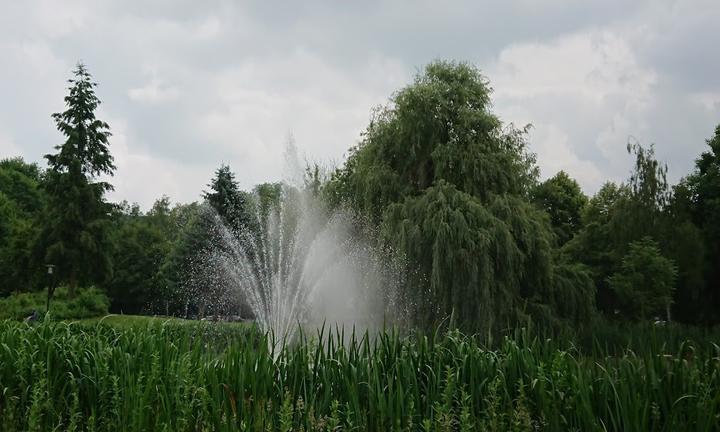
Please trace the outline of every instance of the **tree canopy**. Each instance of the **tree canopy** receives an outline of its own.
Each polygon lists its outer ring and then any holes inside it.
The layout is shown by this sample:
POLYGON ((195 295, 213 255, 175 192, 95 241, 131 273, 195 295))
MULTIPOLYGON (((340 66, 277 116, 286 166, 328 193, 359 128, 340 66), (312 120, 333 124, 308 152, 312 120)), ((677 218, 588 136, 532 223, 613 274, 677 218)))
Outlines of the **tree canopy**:
MULTIPOLYGON (((694 291, 703 291, 695 296, 702 301, 702 306, 700 313, 703 321, 716 322, 720 320, 720 124, 714 129, 714 134, 706 143, 709 148, 696 160, 695 169, 676 189, 682 191, 684 200, 676 207, 681 214, 688 213, 695 227, 699 228, 699 233, 691 232, 697 240, 700 236, 704 241, 700 243, 696 243, 695 252, 699 246, 703 248, 703 254, 692 263, 703 262, 703 268, 695 270, 702 272, 702 277, 696 273, 691 282, 694 291), (698 282, 700 278, 705 281, 704 285, 698 282)), ((690 225, 685 230, 693 230, 690 225)), ((681 276, 685 273, 681 270, 681 276)))
POLYGON ((347 203, 381 224, 385 241, 405 254, 411 265, 419 269, 418 277, 411 281, 419 302, 433 307, 423 311, 438 318, 453 313, 463 322, 483 331, 504 324, 528 312, 528 303, 542 302, 551 297, 554 290, 552 247, 553 235, 547 216, 528 201, 529 191, 535 186, 538 171, 527 148, 524 131, 503 124, 491 110, 489 85, 476 68, 462 63, 435 62, 429 65, 413 84, 399 91, 386 108, 376 113, 361 142, 352 152, 345 166, 335 173, 326 191, 332 201, 347 203))
POLYGON ((217 211, 218 214, 229 227, 236 228, 247 225, 249 217, 247 213, 247 204, 245 194, 240 190, 234 174, 228 165, 222 164, 216 171, 214 177, 209 185, 210 191, 203 193, 203 197, 208 204, 217 211))
POLYGON ((28 271, 38 263, 35 248, 39 230, 40 219, 45 203, 46 198, 41 187, 42 173, 37 164, 26 163, 22 158, 0 160, 0 282, 0 295, 12 292, 18 292, 34 284, 38 277, 36 272, 28 271))
POLYGON ((558 244, 563 245, 568 241, 578 232, 582 225, 582 212, 587 203, 588 199, 582 191, 578 183, 562 170, 559 173, 536 186, 531 192, 531 199, 550 216, 550 221, 557 238, 558 244))
POLYGON ((670 260, 662 256, 658 243, 649 237, 645 237, 640 240, 633 242, 629 245, 629 251, 623 259, 619 270, 608 279, 609 285, 616 293, 620 301, 620 305, 630 317, 643 319, 648 318, 653 314, 661 314, 665 312, 670 320, 669 312, 677 271, 675 264, 670 260))
MULTIPOLYGON (((412 83, 395 93, 386 106, 376 110, 358 145, 350 149, 348 160, 328 177, 316 165, 306 167, 304 183, 309 195, 321 201, 316 211, 324 217, 341 207, 343 217, 352 214, 353 230, 369 233, 382 251, 389 251, 406 265, 402 298, 407 300, 418 324, 425 325, 448 319, 466 329, 489 333, 526 324, 566 328, 590 324, 600 313, 612 319, 644 320, 661 314, 686 323, 717 324, 720 314, 720 124, 690 173, 675 186, 668 183, 666 165, 657 159, 653 147, 631 142, 627 146, 631 168, 626 181, 605 184, 589 199, 576 181, 564 170, 540 182, 534 155, 529 150, 527 128, 506 124, 492 111, 490 83, 470 64, 438 61, 427 65, 412 83)), ((246 229, 240 241, 257 241, 267 234, 264 225, 290 200, 301 198, 280 183, 263 183, 246 192, 240 189, 236 175, 227 164, 220 164, 198 201, 184 204, 161 197, 146 213, 136 204, 107 202, 105 196, 112 187, 106 180, 116 171, 109 145, 110 127, 95 116, 100 100, 95 94, 96 84, 82 63, 75 70, 65 98, 66 109, 52 116, 64 139, 46 159, 47 169, 19 158, 0 159, 0 296, 46 287, 45 264, 56 264, 61 283, 71 287, 95 284, 110 296, 112 312, 202 315, 242 309, 242 299, 228 292, 207 258, 222 245, 217 235, 238 235, 238 229, 246 229)))
POLYGON ((109 183, 96 179, 100 175, 112 175, 115 168, 109 149, 108 139, 110 135, 108 124, 95 117, 95 111, 100 103, 94 91, 96 84, 83 64, 79 64, 74 72, 75 78, 69 80, 70 86, 65 101, 67 110, 52 115, 59 131, 67 138, 64 143, 56 146, 57 154, 47 154, 48 168, 44 185, 48 199, 47 211, 44 217, 45 228, 42 234, 46 262, 58 265, 58 273, 61 279, 68 282, 72 294, 77 284, 88 284, 101 281, 112 272, 109 251, 111 244, 107 236, 107 216, 110 208, 104 199, 104 193, 113 188, 109 183))

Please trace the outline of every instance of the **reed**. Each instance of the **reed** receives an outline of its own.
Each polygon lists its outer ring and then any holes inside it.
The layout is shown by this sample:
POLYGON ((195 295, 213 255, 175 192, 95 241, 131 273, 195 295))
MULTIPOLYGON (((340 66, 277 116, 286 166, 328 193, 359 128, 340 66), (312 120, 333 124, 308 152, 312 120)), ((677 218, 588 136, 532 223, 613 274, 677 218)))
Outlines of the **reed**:
POLYGON ((296 431, 369 430, 373 431, 596 430, 637 431, 718 430, 720 426, 720 347, 711 341, 670 339, 664 345, 648 336, 621 349, 607 349, 598 341, 588 350, 578 348, 566 340, 537 338, 522 330, 500 340, 491 350, 474 338, 455 331, 403 337, 391 330, 376 335, 344 333, 336 328, 271 350, 266 337, 253 328, 198 325, 159 324, 121 328, 100 324, 89 326, 76 323, 48 322, 33 325, 7 321, 0 323, 0 430, 187 431, 217 430, 296 431))

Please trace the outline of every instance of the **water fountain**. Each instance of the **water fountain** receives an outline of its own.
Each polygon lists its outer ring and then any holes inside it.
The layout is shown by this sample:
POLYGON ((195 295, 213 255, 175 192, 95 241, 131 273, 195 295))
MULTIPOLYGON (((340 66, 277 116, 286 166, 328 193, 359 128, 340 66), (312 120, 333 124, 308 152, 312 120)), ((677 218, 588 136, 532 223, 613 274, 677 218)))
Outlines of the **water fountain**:
POLYGON ((377 251, 359 230, 355 218, 347 211, 326 212, 311 194, 290 186, 283 186, 279 202, 262 204, 260 199, 255 199, 254 216, 248 225, 234 228, 226 226, 219 217, 215 217, 216 245, 203 264, 210 267, 216 281, 224 287, 225 294, 241 298, 249 307, 256 323, 262 330, 271 332, 279 339, 292 339, 300 328, 311 330, 324 325, 364 331, 395 323, 399 318, 398 286, 402 273, 388 256, 377 251))

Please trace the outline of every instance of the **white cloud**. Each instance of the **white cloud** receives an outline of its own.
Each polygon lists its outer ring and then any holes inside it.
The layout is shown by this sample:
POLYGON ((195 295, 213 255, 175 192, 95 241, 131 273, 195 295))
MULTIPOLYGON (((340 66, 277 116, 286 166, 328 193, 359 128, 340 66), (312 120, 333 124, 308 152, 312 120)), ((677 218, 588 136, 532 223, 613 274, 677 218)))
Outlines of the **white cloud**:
POLYGON ((113 125, 113 134, 111 142, 111 150, 116 168, 114 177, 108 179, 114 186, 114 190, 109 195, 110 200, 126 200, 131 203, 136 202, 146 209, 150 207, 154 201, 163 195, 167 195, 175 202, 181 202, 198 199, 207 180, 208 173, 199 167, 180 164, 169 158, 158 158, 145 153, 134 150, 128 141, 127 131, 128 127, 127 123, 124 119, 116 118, 109 118, 113 125))
POLYGON ((194 36, 198 39, 203 40, 211 40, 217 38, 221 34, 222 28, 222 24, 221 20, 214 16, 211 16, 206 19, 198 24, 194 32, 194 36))
POLYGON ((605 181, 603 174, 595 163, 579 158, 574 151, 568 135, 558 125, 549 124, 540 125, 532 130, 531 134, 534 144, 534 149, 541 157, 539 163, 544 176, 549 177, 562 170, 571 174, 583 185, 598 185, 605 181))
POLYGON ((495 89, 496 104, 503 118, 519 123, 530 122, 536 125, 531 140, 544 176, 551 176, 561 168, 576 177, 588 191, 595 191, 608 178, 616 177, 620 171, 600 168, 609 164, 623 167, 627 157, 621 150, 630 135, 641 135, 649 128, 644 119, 648 111, 656 101, 653 93, 658 75, 651 69, 641 64, 628 41, 609 30, 591 30, 564 36, 544 43, 538 42, 512 45, 501 52, 489 71, 490 78, 495 89))
POLYGON ((143 103, 149 103, 153 104, 173 101, 177 99, 180 94, 179 90, 174 87, 166 85, 157 80, 154 80, 144 86, 128 90, 128 95, 132 100, 143 103))
POLYGON ((699 92, 690 94, 690 100, 694 103, 699 105, 708 111, 712 112, 716 112, 720 111, 720 93, 710 92, 699 92))
POLYGON ((17 144, 13 140, 1 127, 0 130, 0 159, 9 158, 7 157, 23 156, 21 150, 17 144))
POLYGON ((217 146, 216 150, 222 153, 222 160, 240 172, 241 183, 248 188, 259 182, 282 178, 282 158, 288 134, 293 133, 301 155, 326 164, 339 161, 350 146, 357 142, 370 117, 371 107, 384 103, 392 90, 407 82, 411 75, 397 64, 381 59, 373 59, 352 77, 305 50, 299 50, 290 55, 265 59, 261 61, 248 60, 239 67, 229 68, 209 78, 210 86, 204 90, 209 93, 213 103, 200 113, 194 125, 205 146, 217 146))

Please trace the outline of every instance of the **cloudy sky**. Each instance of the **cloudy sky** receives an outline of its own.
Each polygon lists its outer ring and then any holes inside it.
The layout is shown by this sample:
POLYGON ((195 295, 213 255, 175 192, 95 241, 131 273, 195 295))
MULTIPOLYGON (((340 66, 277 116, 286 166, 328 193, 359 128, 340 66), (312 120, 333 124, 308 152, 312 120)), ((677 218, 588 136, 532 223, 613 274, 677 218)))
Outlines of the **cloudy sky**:
POLYGON ((529 139, 545 178, 563 168, 591 194, 607 179, 625 179, 632 163, 624 148, 630 137, 655 146, 659 158, 668 163, 673 181, 689 171, 720 119, 720 1, 526 0, 487 2, 478 0, 325 2, 219 1, 26 1, 0 0, 0 158, 17 155, 36 162, 62 140, 49 115, 62 109, 67 79, 78 59, 86 63, 100 85, 96 91, 103 102, 99 115, 112 127, 111 149, 117 166, 112 199, 139 202, 145 209, 163 193, 180 202, 196 200, 220 162, 230 164, 243 187, 282 177, 282 154, 291 133, 303 157, 330 165, 340 165, 348 148, 357 142, 374 106, 385 104, 392 93, 408 83, 427 62, 440 58, 472 62, 488 77, 494 90, 494 108, 505 122, 534 125, 529 139))

